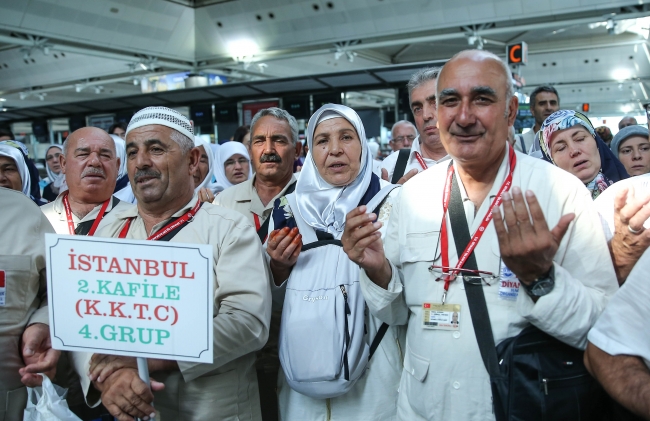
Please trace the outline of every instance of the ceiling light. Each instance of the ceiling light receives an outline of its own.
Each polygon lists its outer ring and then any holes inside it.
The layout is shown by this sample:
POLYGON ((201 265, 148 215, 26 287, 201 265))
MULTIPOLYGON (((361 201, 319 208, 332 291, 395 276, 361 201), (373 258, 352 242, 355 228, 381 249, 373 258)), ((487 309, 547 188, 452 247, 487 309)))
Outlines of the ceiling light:
POLYGON ((29 96, 29 93, 25 92, 20 92, 19 95, 20 99, 23 100, 29 96))
POLYGON ((143 70, 147 71, 145 70, 147 70, 147 66, 143 63, 139 63, 139 65, 142 69, 143 70))
POLYGON ((616 23, 613 19, 609 18, 606 23, 606 28, 609 35, 614 34, 616 27, 616 23))
POLYGON ((0 102, 4 102, 7 100, 4 98, 0 98, 0 102))
POLYGON ((629 69, 623 68, 617 68, 619 69, 614 69, 611 74, 612 78, 615 80, 619 81, 623 81, 631 78, 632 74, 632 73, 629 69))
POLYGON ((626 104, 622 106, 621 109, 622 112, 627 114, 627 113, 631 112, 634 108, 633 106, 629 104, 626 104))
POLYGON ((37 94, 37 95, 39 99, 39 100, 44 101, 45 97, 46 95, 47 97, 47 93, 41 93, 37 94))
POLYGON ((227 48, 230 55, 234 59, 239 62, 244 60, 244 58, 250 58, 259 52, 259 47, 256 42, 250 39, 238 39, 240 40, 235 40, 228 43, 227 48))

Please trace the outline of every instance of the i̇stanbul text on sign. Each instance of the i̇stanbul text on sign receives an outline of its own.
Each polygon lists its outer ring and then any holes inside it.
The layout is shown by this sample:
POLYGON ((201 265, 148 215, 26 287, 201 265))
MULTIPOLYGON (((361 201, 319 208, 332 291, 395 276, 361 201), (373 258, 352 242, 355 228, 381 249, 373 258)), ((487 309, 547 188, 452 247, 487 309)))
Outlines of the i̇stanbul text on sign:
POLYGON ((212 246, 191 244, 46 234, 46 251, 49 311, 52 344, 55 349, 205 363, 213 363, 212 341, 213 293, 212 246))

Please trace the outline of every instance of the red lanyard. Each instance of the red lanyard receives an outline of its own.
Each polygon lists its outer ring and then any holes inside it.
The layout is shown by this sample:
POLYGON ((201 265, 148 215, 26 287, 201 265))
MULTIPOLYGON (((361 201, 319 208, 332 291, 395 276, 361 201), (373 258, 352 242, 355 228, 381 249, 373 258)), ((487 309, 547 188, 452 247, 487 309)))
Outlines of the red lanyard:
MULTIPOLYGON (((194 207, 179 218, 171 222, 161 229, 156 233, 148 237, 147 240, 156 241, 163 237, 192 219, 198 211, 201 206, 201 202, 202 201, 198 200, 194 207)), ((129 218, 120 233, 118 238, 125 238, 129 230, 131 223, 134 218, 129 218)))
POLYGON ((253 213, 254 220, 256 229, 256 231, 259 231, 261 227, 261 224, 259 218, 257 214, 253 213))
MULTIPOLYGON (((255 222, 256 232, 259 232, 261 225, 260 220, 257 214, 253 213, 254 220, 255 222)), ((264 240, 263 238, 262 244, 264 244, 265 243, 268 236, 269 235, 265 235, 264 240)))
MULTIPOLYGON (((69 191, 66 191, 62 199, 64 207, 66 214, 69 231, 70 235, 75 235, 75 229, 68 197, 69 191)), ((103 204, 90 230, 86 236, 93 236, 99 224, 104 216, 105 212, 112 197, 103 203, 103 204)))
POLYGON ((415 156, 423 170, 429 169, 428 168, 428 166, 420 153, 416 151, 415 154, 415 156))
MULTIPOLYGON (((486 215, 463 252, 459 257, 456 268, 462 268, 475 248, 493 217, 492 210, 501 205, 503 192, 504 193, 510 189, 512 182, 513 175, 516 164, 516 155, 513 148, 509 145, 509 173, 506 178, 489 208, 486 215)), ((443 221, 441 229, 441 252, 443 271, 449 267, 448 244, 448 238, 446 218, 451 194, 452 177, 454 176, 454 168, 452 163, 448 169, 443 197, 443 221)), ((444 291, 442 299, 442 303, 444 304, 450 283, 454 280, 457 273, 451 272, 445 277, 444 291)))

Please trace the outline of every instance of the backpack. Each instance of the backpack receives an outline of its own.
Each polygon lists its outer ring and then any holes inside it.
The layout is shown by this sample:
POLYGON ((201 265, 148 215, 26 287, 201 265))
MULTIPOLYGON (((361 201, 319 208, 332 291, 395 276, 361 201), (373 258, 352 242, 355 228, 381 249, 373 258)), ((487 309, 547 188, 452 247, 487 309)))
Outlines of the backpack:
MULTIPOLYGON (((329 234, 315 231, 300 216, 299 212, 294 212, 295 221, 302 236, 303 245, 297 261, 287 281, 279 337, 279 357, 287 382, 292 389, 304 395, 318 399, 333 398, 347 393, 364 373, 371 356, 386 332, 388 325, 382 324, 370 346, 366 340, 365 303, 359 284, 359 266, 348 258, 343 250, 341 242, 329 234)), ((388 194, 397 186, 389 185, 380 190, 367 205, 367 209, 378 209, 388 194)), ((297 210, 295 194, 286 195, 291 209, 297 210)))

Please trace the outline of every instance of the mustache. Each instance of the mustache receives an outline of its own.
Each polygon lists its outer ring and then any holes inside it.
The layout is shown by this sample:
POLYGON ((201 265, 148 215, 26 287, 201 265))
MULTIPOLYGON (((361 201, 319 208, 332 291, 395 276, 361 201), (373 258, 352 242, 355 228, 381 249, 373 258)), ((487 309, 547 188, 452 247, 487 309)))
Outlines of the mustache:
POLYGON ((262 154, 260 158, 260 163, 271 162, 281 163, 282 159, 279 155, 275 154, 262 154))
POLYGON ((134 181, 136 182, 140 181, 141 178, 149 178, 151 177, 155 178, 159 178, 161 177, 161 173, 152 169, 145 169, 141 170, 137 170, 134 176, 134 181))
POLYGON ((98 175, 106 177, 105 176, 105 172, 100 168, 92 167, 88 167, 81 173, 81 178, 83 178, 89 175, 98 175))

